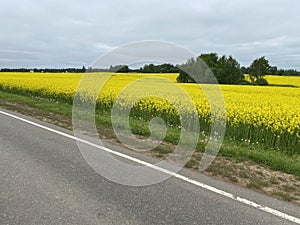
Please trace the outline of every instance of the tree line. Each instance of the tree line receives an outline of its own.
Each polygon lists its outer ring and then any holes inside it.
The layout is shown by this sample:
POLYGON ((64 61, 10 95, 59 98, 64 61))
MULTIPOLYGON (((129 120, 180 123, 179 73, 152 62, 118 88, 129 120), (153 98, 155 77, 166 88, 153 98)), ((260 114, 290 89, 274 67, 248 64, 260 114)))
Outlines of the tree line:
MULTIPOLYGON (((166 63, 159 65, 155 65, 151 63, 152 64, 147 64, 142 67, 141 67, 138 69, 131 69, 126 65, 120 65, 110 66, 109 69, 106 70, 106 72, 119 72, 128 73, 132 72, 139 73, 179 73, 180 71, 179 66, 177 65, 175 66, 171 64, 167 63, 166 63)), ((92 70, 89 71, 93 71, 93 68, 92 70)))
POLYGON ((188 59, 187 62, 181 65, 163 64, 159 65, 149 64, 143 66, 138 69, 131 69, 126 65, 122 65, 110 66, 110 68, 104 71, 113 72, 122 72, 127 73, 131 72, 146 73, 180 73, 176 81, 183 83, 192 83, 196 82, 194 78, 196 78, 197 82, 206 83, 213 83, 216 81, 221 84, 243 84, 264 85, 268 85, 268 81, 263 77, 266 75, 300 76, 300 72, 296 70, 292 69, 287 70, 279 69, 275 66, 271 66, 268 60, 264 56, 254 60, 249 67, 241 67, 238 61, 231 56, 224 55, 219 57, 217 53, 210 53, 208 54, 202 54, 195 58, 188 59), (245 74, 249 74, 246 79, 245 74))
POLYGON ((39 68, 35 68, 31 69, 27 68, 4 68, 0 69, 0 72, 38 72, 43 73, 41 72, 50 73, 67 73, 65 72, 72 73, 81 73, 86 72, 86 68, 84 66, 81 68, 46 68, 43 69, 39 68))
MULTIPOLYGON (((300 76, 300 71, 298 71, 295 69, 280 69, 276 66, 272 66, 269 68, 268 75, 289 76, 300 76)), ((249 69, 251 68, 247 67, 243 67, 245 66, 241 67, 242 72, 245 74, 249 74, 249 69)))
POLYGON ((265 75, 300 76, 300 72, 293 69, 283 70, 285 69, 278 69, 278 67, 270 65, 268 60, 264 56, 254 60, 249 67, 241 67, 238 61, 231 56, 225 56, 227 55, 220 56, 216 53, 210 53, 208 54, 202 54, 195 58, 188 59, 187 62, 180 65, 174 65, 166 63, 161 65, 147 64, 137 69, 132 69, 127 65, 112 65, 106 69, 89 67, 86 69, 84 65, 81 69, 77 68, 54 69, 50 68, 40 69, 35 68, 33 69, 22 68, 18 69, 12 69, 6 68, 0 69, 0 72, 40 72, 59 73, 66 72, 73 73, 96 72, 114 72, 133 73, 131 72, 140 73, 179 73, 176 81, 183 83, 192 83, 196 82, 207 83, 214 83, 216 79, 221 84, 245 84, 264 85, 268 85, 268 83, 264 77, 265 75), (250 75, 245 79, 245 74, 250 75))

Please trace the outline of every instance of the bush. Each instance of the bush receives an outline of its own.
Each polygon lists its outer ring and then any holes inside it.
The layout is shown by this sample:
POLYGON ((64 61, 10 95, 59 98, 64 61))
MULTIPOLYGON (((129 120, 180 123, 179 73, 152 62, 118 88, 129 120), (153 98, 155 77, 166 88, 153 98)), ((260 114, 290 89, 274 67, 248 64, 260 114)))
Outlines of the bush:
POLYGON ((267 80, 264 78, 257 78, 254 83, 254 84, 262 86, 267 86, 269 84, 267 80))

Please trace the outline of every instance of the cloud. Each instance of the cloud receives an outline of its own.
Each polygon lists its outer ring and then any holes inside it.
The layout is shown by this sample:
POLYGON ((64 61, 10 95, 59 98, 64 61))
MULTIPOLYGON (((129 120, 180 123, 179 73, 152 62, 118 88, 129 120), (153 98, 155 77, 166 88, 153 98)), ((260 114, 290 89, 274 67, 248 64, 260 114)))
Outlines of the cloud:
POLYGON ((290 67, 300 69, 300 31, 298 23, 300 16, 298 12, 300 4, 299 0, 269 0, 263 1, 259 0, 245 1, 232 0, 190 1, 135 1, 131 0, 117 1, 99 1, 94 0, 84 1, 77 0, 70 1, 46 0, 42 1, 28 0, 19 1, 11 0, 0 3, 0 25, 1 29, 0 44, 0 67, 57 67, 89 65, 102 54, 118 46, 129 42, 145 40, 162 40, 176 43, 187 48, 197 54, 204 52, 216 52, 220 54, 233 55, 244 65, 249 65, 253 59, 265 55, 273 64, 286 68, 290 67))

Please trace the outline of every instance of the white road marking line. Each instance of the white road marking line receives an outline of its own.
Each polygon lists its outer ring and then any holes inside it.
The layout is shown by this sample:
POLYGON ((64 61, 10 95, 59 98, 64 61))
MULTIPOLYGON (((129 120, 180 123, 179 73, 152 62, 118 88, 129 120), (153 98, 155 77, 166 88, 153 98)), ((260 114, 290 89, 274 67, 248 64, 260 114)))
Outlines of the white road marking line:
POLYGON ((197 186, 218 194, 247 205, 263 211, 274 215, 281 218, 295 223, 300 225, 300 218, 295 217, 284 213, 274 209, 256 203, 247 199, 239 197, 227 192, 205 184, 168 170, 157 166, 152 164, 127 155, 110 149, 103 146, 97 145, 88 141, 73 136, 57 130, 51 128, 31 121, 14 115, 8 113, 0 110, 0 113, 4 115, 18 120, 32 125, 65 137, 78 141, 110 153, 116 155, 148 167, 166 174, 171 175, 177 178, 186 182, 197 186))

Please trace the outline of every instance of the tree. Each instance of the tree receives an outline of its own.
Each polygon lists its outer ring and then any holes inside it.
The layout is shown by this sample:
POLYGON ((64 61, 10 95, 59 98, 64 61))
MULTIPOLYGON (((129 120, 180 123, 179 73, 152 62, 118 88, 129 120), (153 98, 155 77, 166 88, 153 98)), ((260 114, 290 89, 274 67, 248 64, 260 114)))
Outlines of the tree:
POLYGON ((125 73, 129 72, 129 69, 127 65, 117 65, 113 66, 111 65, 109 69, 109 72, 116 72, 125 73))
POLYGON ((156 72, 155 69, 155 65, 153 64, 147 64, 149 65, 145 65, 143 68, 143 72, 146 73, 155 73, 156 72))
POLYGON ((249 70, 250 74, 250 78, 252 82, 259 78, 263 78, 268 72, 269 74, 270 67, 269 62, 263 55, 263 57, 255 59, 250 66, 249 70))
POLYGON ((261 77, 262 78, 257 78, 255 82, 253 83, 254 85, 267 86, 269 84, 267 80, 266 79, 261 77))
POLYGON ((194 79, 186 72, 182 70, 181 70, 178 77, 176 78, 177 82, 182 83, 196 83, 194 79))
POLYGON ((231 56, 230 56, 227 58, 224 54, 218 61, 215 75, 217 79, 220 84, 237 84, 242 82, 243 79, 244 81, 244 76, 242 72, 241 73, 240 64, 231 56))
POLYGON ((216 53, 211 53, 209 54, 202 54, 197 58, 197 62, 199 62, 199 59, 203 60, 204 62, 210 69, 215 75, 217 71, 218 58, 218 54, 216 53))
POLYGON ((151 64, 145 65, 136 72, 149 73, 179 73, 179 69, 176 67, 174 65, 165 63, 166 64, 157 65, 151 64))
POLYGON ((216 53, 212 53, 210 54, 202 54, 195 59, 193 58, 189 59, 186 63, 180 66, 181 71, 177 79, 178 82, 191 83, 214 83, 213 74, 216 70, 218 59, 218 57, 216 53))
POLYGON ((214 75, 219 83, 224 84, 236 84, 240 83, 244 78, 240 68, 240 64, 231 56, 227 57, 223 55, 220 59, 216 53, 209 54, 202 54, 195 59, 189 59, 187 63, 183 64, 181 67, 182 70, 179 75, 177 79, 178 82, 190 83, 194 83, 196 79, 197 83, 215 83, 214 75), (192 79, 191 74, 193 77, 192 79))
POLYGON ((270 74, 273 75, 277 75, 278 68, 275 66, 271 66, 269 70, 270 74))
POLYGON ((180 66, 180 70, 179 75, 176 80, 181 83, 195 83, 195 80, 189 75, 193 73, 194 68, 196 64, 196 62, 194 58, 190 58, 186 63, 180 66))
POLYGON ((284 69, 280 69, 277 71, 277 75, 278 75, 282 76, 285 72, 285 70, 284 69))
POLYGON ((249 68, 244 66, 241 67, 241 72, 244 74, 248 74, 249 72, 249 68))
POLYGON ((207 65, 208 66, 211 68, 217 67, 216 66, 218 62, 218 54, 216 53, 210 53, 208 54, 202 54, 196 58, 199 59, 199 58, 203 60, 207 65))

